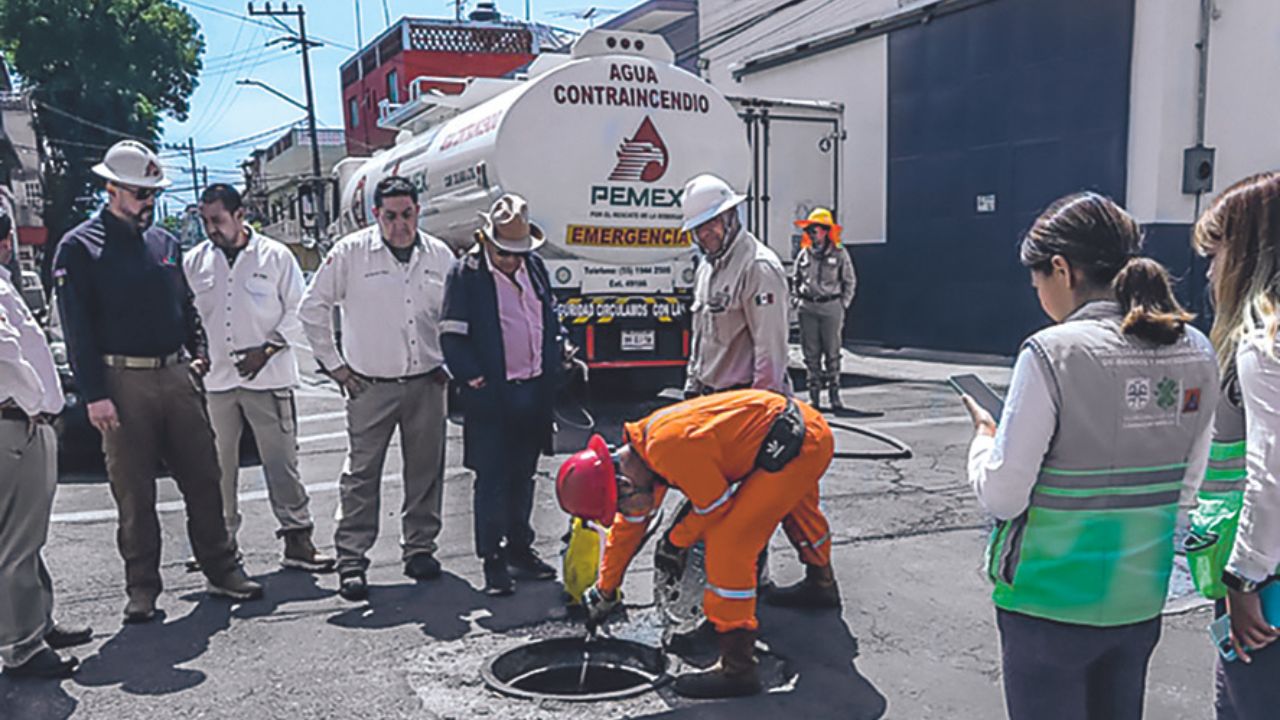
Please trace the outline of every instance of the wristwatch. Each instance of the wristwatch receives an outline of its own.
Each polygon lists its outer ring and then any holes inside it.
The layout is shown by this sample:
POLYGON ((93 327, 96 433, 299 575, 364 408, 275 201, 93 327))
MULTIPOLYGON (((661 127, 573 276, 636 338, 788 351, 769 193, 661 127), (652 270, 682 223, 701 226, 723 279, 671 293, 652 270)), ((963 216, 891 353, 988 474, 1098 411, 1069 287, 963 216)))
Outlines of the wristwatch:
POLYGON ((1275 578, 1270 576, 1262 581, 1253 581, 1238 575, 1228 570, 1224 570, 1221 579, 1223 584, 1233 591, 1247 594, 1256 592, 1275 578))

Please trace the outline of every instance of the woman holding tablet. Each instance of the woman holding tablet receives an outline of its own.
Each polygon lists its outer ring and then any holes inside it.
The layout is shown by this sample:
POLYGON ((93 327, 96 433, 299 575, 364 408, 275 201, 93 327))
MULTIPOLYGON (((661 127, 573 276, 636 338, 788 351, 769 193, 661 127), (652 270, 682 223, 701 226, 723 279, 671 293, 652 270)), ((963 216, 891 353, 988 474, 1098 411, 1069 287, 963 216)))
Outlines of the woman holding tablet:
POLYGON ((1221 720, 1246 720, 1275 717, 1280 710, 1280 650, 1272 646, 1279 634, 1272 625, 1279 617, 1264 617, 1262 599, 1269 599, 1275 588, 1263 588, 1274 580, 1280 560, 1280 430, 1280 361, 1277 357, 1277 335, 1280 328, 1280 175, 1271 171, 1238 182, 1219 196, 1197 223, 1192 241, 1196 249, 1211 259, 1209 276, 1216 310, 1211 337, 1216 348, 1221 371, 1236 402, 1219 404, 1217 425, 1243 427, 1244 443, 1230 443, 1221 430, 1215 436, 1215 458, 1246 470, 1234 487, 1211 488, 1213 478, 1207 479, 1201 496, 1216 490, 1234 494, 1238 503, 1243 484, 1242 506, 1232 551, 1221 578, 1228 591, 1225 608, 1219 603, 1218 614, 1230 613, 1231 641, 1241 662, 1217 662, 1217 717, 1221 720))
POLYGON ((1061 198, 1040 215, 1022 241, 1020 255, 1046 314, 1057 324, 1031 335, 1018 355, 1000 423, 966 396, 976 429, 969 455, 969 477, 982 506, 999 521, 988 548, 987 571, 992 581, 1002 648, 1006 705, 1012 720, 1094 719, 1121 720, 1141 718, 1147 665, 1161 632, 1160 620, 1173 560, 1173 535, 1181 497, 1191 498, 1207 464, 1211 417, 1219 392, 1213 348, 1172 295, 1166 270, 1156 261, 1141 257, 1142 233, 1133 218, 1108 198, 1088 191, 1061 198))

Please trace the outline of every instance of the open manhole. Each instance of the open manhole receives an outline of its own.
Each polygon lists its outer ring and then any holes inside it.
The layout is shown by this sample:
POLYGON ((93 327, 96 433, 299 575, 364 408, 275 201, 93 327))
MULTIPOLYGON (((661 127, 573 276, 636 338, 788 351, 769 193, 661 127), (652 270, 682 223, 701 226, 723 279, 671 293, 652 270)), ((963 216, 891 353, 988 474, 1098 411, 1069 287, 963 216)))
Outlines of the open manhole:
POLYGON ((610 638, 599 638, 588 641, 582 637, 564 637, 538 641, 498 654, 485 663, 480 672, 487 686, 501 693, 518 698, 589 702, 621 699, 641 694, 657 687, 668 679, 669 660, 666 654, 657 648, 635 642, 610 638))

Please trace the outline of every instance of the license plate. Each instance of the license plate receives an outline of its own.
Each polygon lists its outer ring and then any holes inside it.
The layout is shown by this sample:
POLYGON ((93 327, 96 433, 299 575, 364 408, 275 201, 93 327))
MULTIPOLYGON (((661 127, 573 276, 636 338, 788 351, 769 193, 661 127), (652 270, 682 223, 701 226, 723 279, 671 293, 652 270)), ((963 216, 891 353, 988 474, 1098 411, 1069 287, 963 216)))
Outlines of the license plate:
POLYGON ((625 352, 644 351, 651 351, 655 349, 655 330, 623 330, 621 336, 621 350, 625 352))

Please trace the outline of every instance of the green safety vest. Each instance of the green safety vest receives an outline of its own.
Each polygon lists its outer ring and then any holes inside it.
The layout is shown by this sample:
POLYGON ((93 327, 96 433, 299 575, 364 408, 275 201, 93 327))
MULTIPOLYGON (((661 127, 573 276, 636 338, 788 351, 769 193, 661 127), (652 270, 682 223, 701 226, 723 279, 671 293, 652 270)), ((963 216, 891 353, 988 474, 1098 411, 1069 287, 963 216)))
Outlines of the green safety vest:
POLYGON ((1190 515, 1190 534, 1186 542, 1187 560, 1196 588, 1207 598, 1220 599, 1226 596, 1227 589, 1220 580, 1234 546, 1247 478, 1246 457, 1246 430, 1245 413, 1236 382, 1223 391, 1215 414, 1213 443, 1211 448, 1209 465, 1197 497, 1197 506, 1190 515))
POLYGON ((1110 301, 1084 305, 1064 322, 1033 335, 1024 346, 1039 363, 1049 385, 1057 415, 1057 427, 1033 489, 1028 510, 1018 518, 997 525, 988 548, 987 569, 995 585, 992 599, 1001 609, 1062 622, 1094 626, 1115 626, 1148 620, 1161 613, 1172 568, 1174 529, 1188 456, 1210 420, 1218 395, 1217 369, 1209 342, 1190 326, 1182 339, 1172 345, 1158 346, 1124 335, 1119 305, 1110 301))

